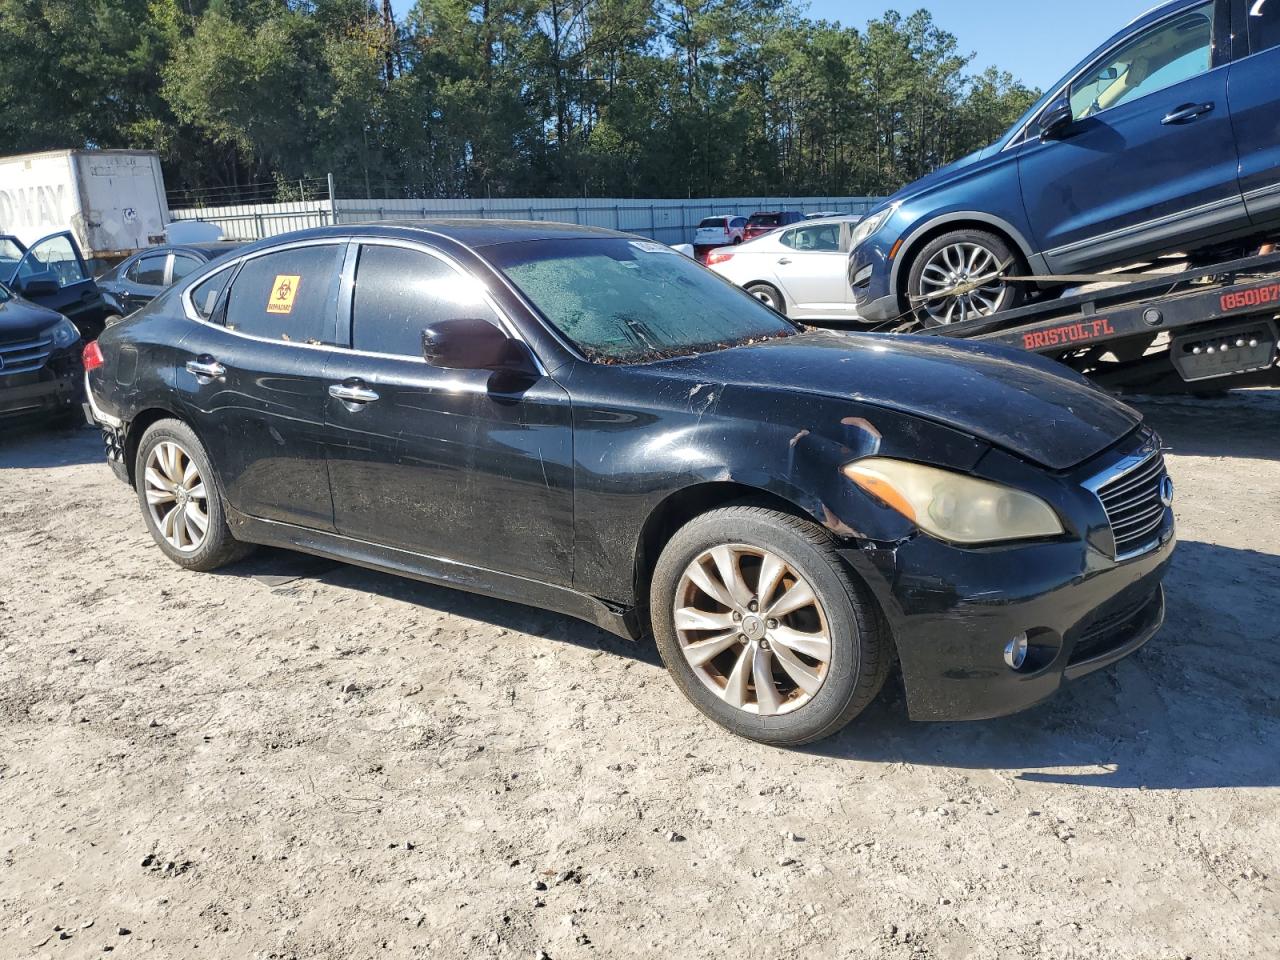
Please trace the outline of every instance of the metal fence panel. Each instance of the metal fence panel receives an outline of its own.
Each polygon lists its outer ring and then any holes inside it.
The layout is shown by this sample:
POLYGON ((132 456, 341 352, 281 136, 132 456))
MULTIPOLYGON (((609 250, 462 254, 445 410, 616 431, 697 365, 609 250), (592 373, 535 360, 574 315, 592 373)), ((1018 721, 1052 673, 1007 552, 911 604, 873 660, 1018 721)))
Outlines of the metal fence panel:
POLYGON ((873 197, 741 197, 680 200, 591 198, 526 198, 415 200, 329 200, 172 209, 173 220, 200 221, 218 224, 228 239, 254 240, 302 228, 338 223, 437 218, 495 218, 553 221, 598 226, 634 233, 670 244, 690 242, 699 220, 712 215, 748 216, 759 210, 798 210, 804 212, 865 213, 880 201, 873 197))

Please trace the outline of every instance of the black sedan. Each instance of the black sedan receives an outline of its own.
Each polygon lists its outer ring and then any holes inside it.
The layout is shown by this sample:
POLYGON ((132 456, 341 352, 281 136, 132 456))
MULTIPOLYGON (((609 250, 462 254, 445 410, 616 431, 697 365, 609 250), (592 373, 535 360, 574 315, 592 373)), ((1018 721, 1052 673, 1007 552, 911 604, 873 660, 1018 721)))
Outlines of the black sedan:
POLYGON ((795 745, 832 734, 869 704, 897 662, 914 719, 987 718, 1046 699, 1064 682, 1116 661, 1148 641, 1164 619, 1161 578, 1174 548, 1171 490, 1157 440, 1138 414, 1064 368, 1024 353, 926 339, 806 331, 662 244, 605 230, 550 224, 460 221, 323 228, 270 239, 195 274, 85 348, 91 416, 103 428, 113 469, 136 489, 144 519, 162 552, 187 569, 210 570, 244 555, 252 543, 278 545, 571 614, 628 637, 652 634, 676 683, 701 711, 734 732, 768 743, 795 745))
MULTIPOLYGON (((182 279, 203 265, 243 246, 239 242, 222 241, 209 243, 179 245, 148 248, 124 260, 96 280, 110 312, 122 317, 145 305, 166 288, 182 279)), ((115 317, 109 317, 108 322, 114 322, 115 317)))

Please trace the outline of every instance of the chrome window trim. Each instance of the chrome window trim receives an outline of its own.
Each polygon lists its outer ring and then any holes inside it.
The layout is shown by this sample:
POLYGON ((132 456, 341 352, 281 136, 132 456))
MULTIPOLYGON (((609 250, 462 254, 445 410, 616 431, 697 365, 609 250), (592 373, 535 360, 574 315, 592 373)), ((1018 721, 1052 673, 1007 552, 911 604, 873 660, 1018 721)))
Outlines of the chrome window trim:
MULTIPOLYGON (((371 244, 403 247, 434 256, 462 274, 473 278, 482 286, 486 303, 495 313, 506 335, 525 344, 534 360, 541 376, 549 376, 541 359, 498 305, 489 288, 453 258, 422 241, 395 237, 344 235, 294 241, 270 247, 239 257, 187 286, 182 293, 182 302, 187 319, 238 337, 254 341, 299 348, 341 352, 345 355, 362 356, 419 363, 429 367, 425 358, 357 350, 351 347, 334 344, 317 344, 268 338, 242 332, 221 323, 215 323, 199 316, 191 299, 192 291, 205 281, 229 269, 237 273, 244 264, 265 255, 312 246, 345 246, 371 244)), ((352 258, 352 283, 357 258, 352 258)), ((343 300, 345 291, 340 287, 339 299, 343 300)), ((341 279, 344 285, 349 281, 345 273, 341 279)), ((345 259, 339 270, 346 271, 345 259)), ((352 309, 355 300, 350 298, 352 309)))
MULTIPOLYGON (((1026 133, 1040 118, 1047 109, 1060 99, 1063 94, 1081 77, 1108 55, 1129 43, 1142 33, 1154 28, 1187 13, 1190 8, 1182 8, 1150 23, 1140 31, 1128 34, 1102 51, 1080 70, 1059 86, 1047 100, 1041 109, 1024 123, 1000 152, 1006 151, 1027 142, 1026 133)), ((1228 66, 1237 60, 1233 58, 1195 76, 1203 76, 1228 66)), ((1215 34, 1217 26, 1217 9, 1219 0, 1205 0, 1213 4, 1215 12, 1213 26, 1215 34)), ((1134 103, 1169 87, 1159 88, 1132 101, 1127 102, 1134 103)), ((1130 28, 1148 14, 1143 14, 1121 29, 1130 28)), ((1103 111, 1098 116, 1125 104, 1118 104, 1103 111)), ((1214 36, 1215 46, 1218 38, 1214 36)))

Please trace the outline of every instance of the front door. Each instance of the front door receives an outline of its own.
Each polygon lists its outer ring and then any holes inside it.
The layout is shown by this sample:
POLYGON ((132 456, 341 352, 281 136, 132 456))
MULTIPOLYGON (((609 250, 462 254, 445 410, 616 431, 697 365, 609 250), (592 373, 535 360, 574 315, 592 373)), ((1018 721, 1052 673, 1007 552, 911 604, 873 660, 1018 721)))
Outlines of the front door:
POLYGON ((23 297, 64 315, 75 323, 87 340, 101 332, 103 315, 101 294, 89 271, 74 237, 68 232, 61 232, 40 239, 27 249, 13 271, 10 285, 23 297))
POLYGON ((853 299, 847 276, 848 255, 842 242, 842 225, 839 221, 796 226, 783 231, 778 240, 785 249, 776 259, 776 274, 789 303, 788 314, 797 319, 839 319, 853 316, 853 299))
POLYGON ((1074 120, 1057 139, 1042 142, 1035 138, 1020 147, 1019 172, 1026 211, 1038 246, 1055 272, 1073 272, 1211 237, 1247 221, 1236 175, 1238 161, 1227 99, 1227 65, 1221 65, 1226 0, 1212 0, 1162 20, 1100 57, 1069 88, 1074 120))
POLYGON ((332 531, 332 508, 324 452, 325 367, 335 343, 337 293, 345 242, 310 242, 270 251, 247 260, 227 285, 229 270, 220 271, 191 290, 191 301, 202 320, 180 344, 181 364, 173 375, 232 506, 248 516, 332 531))
POLYGON ((1238 0, 1237 12, 1244 18, 1244 29, 1237 29, 1237 43, 1242 44, 1247 37, 1249 55, 1236 61, 1230 68, 1229 92, 1232 121, 1239 149, 1241 190, 1251 219, 1256 225, 1274 228, 1280 224, 1280 82, 1280 0, 1238 0))
POLYGON ((437 320, 481 317, 507 329, 477 280, 425 246, 367 240, 355 252, 350 312, 350 351, 334 353, 325 375, 335 395, 327 398, 328 456, 337 531, 353 538, 561 585, 572 582, 572 412, 566 390, 546 376, 511 383, 487 371, 441 369, 422 360, 422 328, 437 320))

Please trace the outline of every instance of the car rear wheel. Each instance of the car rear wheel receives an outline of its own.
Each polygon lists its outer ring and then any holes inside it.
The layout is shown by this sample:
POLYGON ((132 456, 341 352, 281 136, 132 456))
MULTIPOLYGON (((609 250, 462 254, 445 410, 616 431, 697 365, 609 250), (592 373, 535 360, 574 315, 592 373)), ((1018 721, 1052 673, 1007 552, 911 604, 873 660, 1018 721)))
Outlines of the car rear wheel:
POLYGON ((235 540, 227 526, 224 506, 217 482, 204 448, 190 427, 178 420, 167 419, 156 422, 147 429, 138 446, 135 471, 135 486, 148 528, 161 550, 177 564, 191 570, 209 571, 244 557, 253 548, 235 540))
POLYGON ((980 318, 1017 307, 1023 302, 1024 292, 1020 286, 1001 280, 999 274, 1022 271, 1019 259, 1006 242, 994 234, 975 230, 957 230, 939 237, 927 244, 914 259, 908 277, 908 292, 914 313, 925 326, 933 327, 980 318))
POLYGON ((764 507, 744 504, 709 511, 678 530, 659 557, 651 585, 651 621, 659 652, 680 689, 705 715, 735 734, 771 745, 794 746, 830 736, 870 704, 885 681, 891 658, 887 631, 872 602, 850 576, 827 534, 812 522, 764 507))
POLYGON ((784 298, 778 289, 768 283, 752 283, 745 288, 747 292, 780 314, 786 315, 786 306, 784 298))

